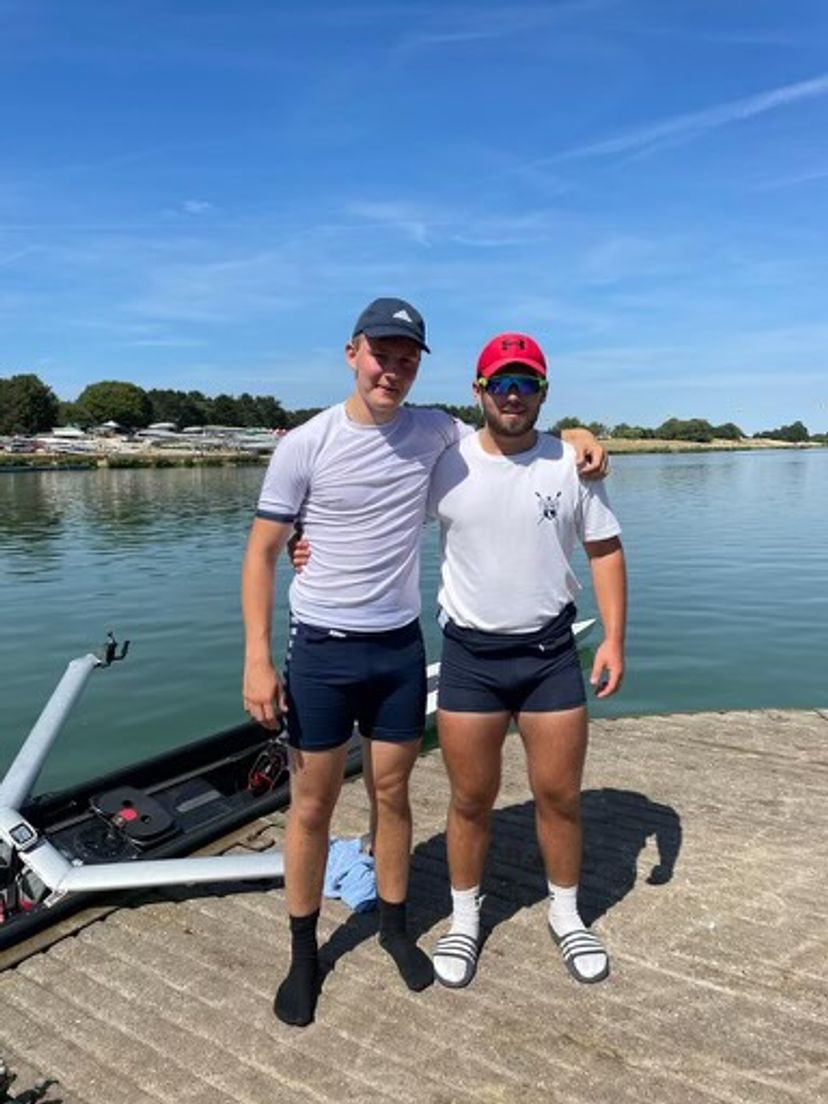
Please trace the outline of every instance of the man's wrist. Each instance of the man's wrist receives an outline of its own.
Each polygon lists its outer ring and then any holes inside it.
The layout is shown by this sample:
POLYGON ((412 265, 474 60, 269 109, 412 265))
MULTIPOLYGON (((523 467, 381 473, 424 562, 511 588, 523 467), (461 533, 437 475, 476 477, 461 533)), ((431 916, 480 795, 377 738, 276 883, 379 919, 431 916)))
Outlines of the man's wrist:
POLYGON ((253 648, 247 647, 245 654, 245 663, 250 666, 273 666, 272 657, 269 648, 264 649, 260 646, 253 648))

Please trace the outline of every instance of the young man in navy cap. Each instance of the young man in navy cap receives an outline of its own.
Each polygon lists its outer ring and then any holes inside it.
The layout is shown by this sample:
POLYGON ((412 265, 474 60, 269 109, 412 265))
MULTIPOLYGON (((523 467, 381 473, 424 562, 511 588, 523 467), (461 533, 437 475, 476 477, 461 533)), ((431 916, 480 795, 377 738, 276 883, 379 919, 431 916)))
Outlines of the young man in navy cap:
POLYGON ((475 975, 479 945, 480 884, 489 840, 491 811, 499 788, 502 748, 511 720, 516 720, 525 751, 536 812, 536 824, 549 887, 548 926, 573 978, 593 984, 609 975, 609 957, 596 935, 586 929, 577 909, 577 892, 581 858, 580 787, 587 742, 587 717, 584 686, 571 628, 579 585, 570 563, 576 540, 586 549, 604 632, 590 675, 598 697, 613 695, 623 680, 626 585, 620 530, 602 484, 581 480, 572 447, 534 428, 547 392, 547 364, 538 343, 525 334, 507 333, 490 340, 479 357, 474 389, 485 420, 481 432, 465 437, 440 457, 432 476, 429 511, 438 517, 444 534, 439 603, 444 639, 438 698, 438 732, 452 791, 446 833, 453 906, 451 928, 437 943, 433 961, 437 979, 449 987, 464 987, 475 975))
MULTIPOLYGON (((243 568, 242 599, 246 638, 243 701, 252 718, 273 728, 285 712, 291 749, 291 803, 285 840, 285 877, 292 946, 291 966, 275 997, 274 1011, 283 1022, 302 1026, 313 1020, 320 982, 316 935, 332 812, 340 792, 347 745, 355 722, 365 738, 366 769, 373 782, 373 841, 379 896, 380 944, 391 955, 407 985, 417 991, 433 982, 433 965, 406 932, 406 905, 411 835, 408 779, 420 748, 425 714, 425 655, 419 625, 419 547, 430 474, 440 455, 460 438, 462 428, 444 412, 403 407, 426 346, 424 319, 408 302, 384 297, 371 303, 360 316, 344 352, 355 379, 347 401, 328 409, 285 436, 274 454, 265 478, 243 568), (313 549, 312 559, 289 587, 293 624, 284 686, 274 667, 270 647, 275 563, 298 521, 313 549)), ((591 438, 593 469, 601 468, 603 452, 591 438)))

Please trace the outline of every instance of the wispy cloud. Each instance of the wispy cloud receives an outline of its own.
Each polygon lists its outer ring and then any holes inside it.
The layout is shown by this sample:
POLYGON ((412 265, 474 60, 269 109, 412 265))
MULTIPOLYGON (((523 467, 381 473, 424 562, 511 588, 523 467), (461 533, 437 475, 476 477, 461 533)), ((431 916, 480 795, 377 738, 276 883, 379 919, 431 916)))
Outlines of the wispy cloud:
POLYGON ((442 46, 464 44, 498 37, 502 33, 499 29, 491 28, 487 30, 473 29, 453 32, 435 33, 424 33, 410 36, 403 42, 402 47, 408 49, 414 49, 429 46, 442 46))
POLYGON ((808 183, 828 178, 828 167, 818 168, 819 169, 808 170, 769 180, 758 185, 759 190, 780 188, 808 183))
POLYGON ((420 208, 404 202, 392 201, 356 201, 347 205, 346 212, 350 215, 370 223, 396 230, 419 244, 428 245, 433 231, 433 216, 424 213, 420 208))
POLYGON ((542 332, 560 333, 563 327, 578 335, 579 342, 590 337, 614 331, 617 327, 616 318, 603 305, 596 307, 580 305, 574 297, 558 294, 539 294, 520 290, 504 303, 504 316, 508 315, 509 325, 513 319, 516 328, 540 326, 542 332))
MULTIPOLYGON (((411 51, 420 49, 458 46, 519 35, 563 21, 570 17, 578 17, 617 4, 619 0, 564 0, 556 4, 534 4, 524 5, 506 4, 486 10, 479 6, 474 7, 473 22, 461 22, 457 18, 452 25, 445 25, 443 29, 434 29, 406 34, 398 45, 399 51, 411 51)), ((439 16, 430 21, 433 28, 439 16)), ((440 15, 449 9, 441 9, 440 15)))
POLYGON ((746 46, 750 47, 797 48, 811 45, 818 31, 818 27, 810 28, 799 23, 795 32, 789 27, 782 28, 772 27, 764 29, 742 27, 732 30, 716 30, 702 21, 696 21, 692 27, 683 22, 672 26, 657 25, 650 22, 645 24, 637 23, 632 28, 637 35, 655 38, 671 38, 678 39, 685 44, 695 42, 724 46, 746 46))
POLYGON ((678 243, 652 240, 626 233, 613 233, 604 237, 585 250, 580 268, 587 284, 598 285, 615 284, 630 278, 652 277, 658 274, 673 273, 679 268, 687 266, 678 243))
POLYGON ((125 305, 126 310, 145 321, 158 322, 187 322, 215 325, 283 312, 295 308, 302 295, 300 288, 302 273, 290 250, 273 249, 210 260, 166 260, 156 265, 149 264, 144 272, 145 290, 125 305))
POLYGON ((195 199, 188 199, 183 202, 182 207, 183 212, 190 215, 202 215, 210 213, 216 209, 214 205, 207 201, 195 199))
POLYGON ((562 152, 550 160, 555 161, 638 152, 654 148, 666 142, 690 140, 710 131, 749 119, 792 103, 828 95, 828 73, 815 78, 787 85, 748 97, 730 101, 699 111, 680 114, 657 123, 633 129, 601 141, 584 145, 562 152))
MULTIPOLYGON (((781 47, 800 48, 810 45, 813 40, 806 32, 795 34, 789 30, 747 31, 741 31, 714 33, 699 33, 696 37, 703 41, 724 45, 771 47, 777 48, 781 47)), ((683 34, 688 34, 685 28, 683 34)))
POLYGON ((169 337, 167 338, 151 338, 117 342, 117 344, 127 347, 140 348, 192 348, 203 347, 208 344, 206 340, 181 337, 169 337))
POLYGON ((8 265, 31 254, 36 251, 37 247, 33 246, 27 246, 5 255, 0 255, 0 266, 8 265))
POLYGON ((366 229, 390 230, 422 245, 446 247, 452 245, 475 249, 505 249, 547 241, 565 219, 571 224, 573 217, 554 208, 518 209, 515 213, 492 211, 482 204, 473 208, 468 205, 459 206, 449 203, 428 205, 402 198, 387 200, 353 200, 344 207, 346 217, 364 222, 366 229))

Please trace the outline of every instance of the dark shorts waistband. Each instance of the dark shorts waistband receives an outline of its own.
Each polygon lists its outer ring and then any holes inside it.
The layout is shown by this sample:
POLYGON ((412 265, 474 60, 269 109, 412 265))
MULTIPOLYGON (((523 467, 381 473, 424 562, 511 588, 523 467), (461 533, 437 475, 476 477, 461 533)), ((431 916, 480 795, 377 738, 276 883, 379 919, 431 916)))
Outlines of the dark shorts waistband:
POLYGON ((291 627, 302 627, 306 635, 344 640, 353 640, 363 642, 380 642, 405 641, 415 637, 420 633, 419 619, 415 619, 400 627, 384 630, 362 630, 344 629, 336 627, 320 626, 291 617, 291 627))
POLYGON ((519 653, 525 650, 534 651, 541 645, 548 645, 559 639, 564 638, 570 633, 577 613, 575 603, 568 603, 557 615, 540 628, 527 633, 495 633, 457 625, 440 609, 438 619, 445 637, 461 643, 469 650, 479 654, 510 654, 519 653))

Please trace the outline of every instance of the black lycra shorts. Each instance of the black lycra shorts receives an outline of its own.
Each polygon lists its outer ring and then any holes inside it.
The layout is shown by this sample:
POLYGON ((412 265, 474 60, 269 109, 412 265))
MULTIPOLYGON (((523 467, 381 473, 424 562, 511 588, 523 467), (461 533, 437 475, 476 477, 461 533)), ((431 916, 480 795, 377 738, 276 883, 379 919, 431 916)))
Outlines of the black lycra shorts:
POLYGON ((443 626, 444 635, 438 694, 438 708, 448 711, 490 713, 507 711, 512 714, 523 712, 557 712, 581 706, 586 702, 584 683, 571 626, 577 611, 571 603, 560 614, 541 629, 525 634, 488 633, 460 627, 448 620, 443 626))
POLYGON ((356 723, 362 735, 379 741, 406 742, 419 738, 424 730, 426 694, 425 653, 419 622, 415 620, 402 628, 383 632, 361 633, 323 628, 296 622, 291 625, 291 637, 285 669, 285 677, 288 706, 287 723, 288 739, 291 746, 307 750, 324 750, 342 746, 350 737, 356 723))

